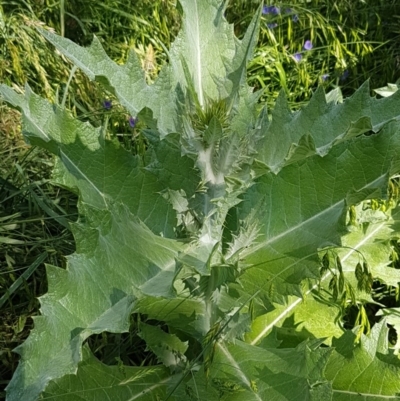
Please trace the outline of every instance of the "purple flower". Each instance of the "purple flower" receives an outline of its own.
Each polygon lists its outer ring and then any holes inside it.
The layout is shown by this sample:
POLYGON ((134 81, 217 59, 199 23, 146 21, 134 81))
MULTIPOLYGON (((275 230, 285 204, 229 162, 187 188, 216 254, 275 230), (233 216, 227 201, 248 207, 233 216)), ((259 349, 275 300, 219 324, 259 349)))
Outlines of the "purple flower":
POLYGON ((280 14, 280 8, 275 6, 263 6, 262 13, 262 14, 266 15, 267 14, 271 14, 276 15, 280 14))
POLYGON ((293 56, 293 57, 296 62, 300 62, 302 58, 302 57, 301 53, 295 53, 293 56))
POLYGON ((296 23, 299 21, 299 18, 297 14, 294 14, 292 17, 292 21, 296 23))
POLYGON ((103 101, 103 105, 104 109, 109 110, 112 108, 112 102, 111 100, 107 100, 107 99, 103 101))
POLYGON ((135 127, 138 121, 138 118, 133 118, 135 117, 130 116, 128 120, 129 122, 130 127, 133 128, 135 127))
POLYGON ((284 14, 291 14, 292 13, 292 9, 290 8, 286 8, 284 12, 286 13, 284 14))
POLYGON ((276 23, 268 23, 267 26, 269 29, 273 29, 277 27, 279 25, 276 23))
POLYGON ((343 73, 341 77, 340 76, 340 81, 344 81, 348 78, 349 74, 349 71, 346 69, 343 73))
POLYGON ((329 78, 329 74, 323 74, 321 77, 322 80, 325 81, 329 78))
POLYGON ((267 15, 265 14, 270 14, 271 12, 272 6, 266 6, 264 5, 262 10, 262 14, 267 15))
POLYGON ((280 14, 280 8, 275 6, 272 6, 271 10, 271 14, 276 15, 280 14))
POLYGON ((305 41, 303 48, 306 50, 311 50, 313 48, 313 44, 312 44, 311 40, 306 40, 308 41, 305 41))

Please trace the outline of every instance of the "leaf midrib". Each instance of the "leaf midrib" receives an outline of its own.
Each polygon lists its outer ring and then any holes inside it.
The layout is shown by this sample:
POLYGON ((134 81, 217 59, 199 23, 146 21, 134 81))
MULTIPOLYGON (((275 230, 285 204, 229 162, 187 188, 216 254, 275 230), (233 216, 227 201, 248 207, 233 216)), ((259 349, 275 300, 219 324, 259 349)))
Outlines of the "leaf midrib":
MULTIPOLYGON (((318 213, 306 219, 284 231, 278 234, 259 243, 249 250, 249 255, 273 243, 291 233, 297 230, 315 220, 344 203, 344 199, 341 200, 322 210, 318 213)), ((377 183, 388 174, 384 173, 371 182, 356 191, 361 191, 372 186, 377 183)))
MULTIPOLYGON (((262 332, 249 344, 254 345, 264 337, 279 321, 287 316, 293 309, 300 304, 303 300, 302 298, 298 298, 297 300, 290 304, 289 304, 287 308, 262 330, 262 332)), ((372 237, 380 230, 387 225, 387 221, 384 221, 367 235, 363 237, 362 241, 361 241, 346 254, 341 260, 343 262, 347 260, 352 254, 356 252, 372 237)), ((320 284, 316 282, 310 289, 305 292, 304 297, 308 296, 311 292, 317 289, 320 284)), ((330 271, 322 277, 321 281, 325 280, 331 276, 330 271)))

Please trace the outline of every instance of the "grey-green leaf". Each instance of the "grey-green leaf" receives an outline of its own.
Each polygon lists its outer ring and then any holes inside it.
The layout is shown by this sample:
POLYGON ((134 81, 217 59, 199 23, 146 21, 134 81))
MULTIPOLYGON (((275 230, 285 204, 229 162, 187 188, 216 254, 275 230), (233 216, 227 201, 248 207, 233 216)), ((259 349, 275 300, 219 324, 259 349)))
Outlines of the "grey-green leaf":
POLYGON ((40 299, 42 316, 35 318, 35 328, 28 339, 18 350, 21 356, 21 361, 14 376, 8 387, 8 401, 34 401, 51 379, 74 373, 81 358, 81 348, 83 341, 91 335, 105 331, 114 332, 125 332, 129 330, 129 317, 136 299, 144 294, 168 297, 174 296, 173 282, 175 275, 175 259, 182 246, 175 241, 157 236, 133 216, 125 206, 115 204, 109 206, 109 210, 98 210, 86 205, 81 205, 81 211, 85 216, 85 222, 75 224, 74 232, 78 248, 76 253, 68 258, 68 270, 47 266, 49 292, 40 299), (150 281, 154 282, 152 286, 146 285, 150 281))
MULTIPOLYGON (((273 171, 277 172, 285 165, 292 162, 293 146, 300 147, 300 141, 305 135, 309 135, 313 140, 316 153, 324 156, 333 146, 369 130, 376 132, 385 124, 392 120, 399 119, 400 113, 396 105, 399 101, 400 97, 399 93, 394 94, 391 98, 379 99, 371 98, 369 94, 369 85, 367 81, 354 95, 343 103, 336 104, 331 102, 327 103, 322 88, 317 90, 307 106, 299 112, 290 112, 283 92, 278 99, 273 112, 271 124, 265 128, 263 142, 257 158, 263 162, 273 171)), ((310 156, 306 152, 304 156, 310 156)))
POLYGON ((397 399, 400 392, 400 384, 398 379, 400 372, 400 362, 397 356, 393 355, 388 349, 388 329, 384 319, 373 327, 369 336, 363 334, 359 344, 354 344, 355 334, 351 332, 347 332, 339 339, 333 342, 335 349, 330 358, 325 373, 326 378, 332 381, 333 395, 333 401, 368 399, 369 400, 384 401, 390 399, 397 399))
POLYGON ((315 250, 325 246, 340 245, 340 232, 344 233, 345 214, 348 194, 356 192, 360 201, 373 191, 386 189, 389 175, 399 167, 400 127, 398 122, 391 122, 376 135, 358 137, 336 146, 323 158, 316 155, 283 168, 278 175, 272 173, 264 174, 244 196, 244 202, 239 205, 240 219, 244 221, 256 212, 259 228, 257 241, 241 253, 241 258, 248 268, 240 280, 250 295, 260 290, 271 298, 292 294, 301 296, 299 285, 304 278, 318 278, 319 260, 315 250))
POLYGON ((247 400, 260 401, 271 399, 278 401, 309 400, 316 401, 329 400, 331 396, 331 385, 323 376, 323 372, 332 350, 328 348, 319 348, 320 341, 305 342, 292 349, 265 349, 237 341, 237 343, 226 346, 219 343, 212 372, 213 380, 225 385, 232 383, 237 387, 226 399, 237 401, 243 401, 247 400))

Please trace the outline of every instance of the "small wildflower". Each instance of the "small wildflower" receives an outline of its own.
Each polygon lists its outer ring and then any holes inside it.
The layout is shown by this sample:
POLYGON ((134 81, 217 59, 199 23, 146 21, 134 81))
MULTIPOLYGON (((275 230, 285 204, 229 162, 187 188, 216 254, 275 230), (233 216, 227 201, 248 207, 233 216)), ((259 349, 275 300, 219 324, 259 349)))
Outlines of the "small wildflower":
POLYGON ((286 13, 284 14, 291 14, 292 13, 292 9, 290 8, 286 8, 284 12, 286 13))
POLYGON ((267 14, 277 15, 280 14, 280 8, 275 6, 263 6, 262 13, 262 14, 266 15, 267 14))
POLYGON ((103 104, 104 109, 109 110, 112 108, 112 101, 110 100, 105 100, 104 99, 103 104))
POLYGON ((271 12, 272 6, 266 6, 264 5, 262 10, 262 14, 267 15, 265 14, 270 14, 271 12))
POLYGON ((323 74, 321 77, 322 80, 325 81, 329 78, 329 74, 323 74))
POLYGON ((313 48, 313 44, 312 44, 311 40, 307 40, 304 44, 303 48, 306 50, 311 50, 313 48))
POLYGON ((130 116, 128 122, 129 120, 129 124, 131 128, 134 128, 136 125, 138 121, 138 118, 133 118, 135 117, 130 116))
POLYGON ((277 27, 279 25, 276 23, 268 23, 267 26, 269 29, 273 29, 277 27))
POLYGON ((348 78, 349 74, 349 71, 346 69, 343 73, 341 77, 340 76, 340 81, 344 81, 348 78))
POLYGON ((299 18, 297 14, 294 14, 292 17, 292 21, 296 23, 299 21, 299 18))
POLYGON ((300 62, 302 58, 302 55, 299 53, 295 53, 293 56, 293 57, 296 62, 300 62))
POLYGON ((272 6, 271 9, 271 14, 276 15, 280 14, 280 8, 276 6, 272 6))

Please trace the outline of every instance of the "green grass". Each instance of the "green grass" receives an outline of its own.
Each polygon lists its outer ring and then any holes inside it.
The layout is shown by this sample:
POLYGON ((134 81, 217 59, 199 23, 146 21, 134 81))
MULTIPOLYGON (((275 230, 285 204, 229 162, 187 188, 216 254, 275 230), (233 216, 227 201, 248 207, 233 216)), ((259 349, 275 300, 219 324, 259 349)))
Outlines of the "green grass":
MULTIPOLYGON (((89 44, 94 33, 98 36, 110 57, 118 63, 124 63, 129 49, 134 49, 142 60, 148 82, 152 82, 166 59, 162 43, 168 48, 179 28, 180 12, 173 0, 141 0, 130 3, 122 0, 97 1, 93 0, 54 0, 32 1, 4 0, 0 6, 0 82, 23 88, 26 82, 39 94, 70 109, 74 115, 96 126, 107 124, 110 135, 116 137, 132 152, 141 153, 145 145, 140 137, 140 129, 129 127, 127 114, 114 98, 78 71, 73 71, 72 65, 57 54, 34 28, 43 24, 83 45, 89 44), (110 112, 103 109, 103 99, 114 100, 110 112)), ((263 89, 263 99, 271 106, 281 90, 285 91, 291 107, 296 109, 305 102, 320 83, 328 90, 340 86, 346 96, 368 78, 373 89, 400 79, 399 23, 400 5, 396 0, 369 0, 365 2, 345 0, 313 0, 305 7, 302 1, 294 0, 290 3, 281 3, 281 10, 291 7, 292 12, 263 16, 261 34, 255 57, 249 64, 249 83, 259 89, 263 89), (312 40, 314 47, 309 52, 302 49, 305 40, 312 40), (292 56, 297 52, 302 52, 303 59, 297 63, 292 56), (348 79, 341 80, 344 70, 349 70, 348 79), (272 30, 265 24, 277 23, 272 30), (293 15, 298 15, 298 22, 292 21, 293 15), (330 74, 327 80, 322 79, 323 74, 330 74)), ((76 196, 51 184, 50 174, 54 161, 49 155, 25 144, 22 138, 19 113, 0 103, 0 304, 2 320, 0 327, 0 389, 5 387, 18 364, 18 356, 10 351, 25 340, 33 324, 32 316, 39 314, 38 297, 46 292, 45 263, 65 268, 65 256, 75 251, 69 224, 77 219, 76 196)), ((92 348, 100 358, 108 363, 140 363, 126 350, 139 348, 142 361, 149 357, 136 333, 133 321, 130 335, 118 336, 105 333, 90 340, 92 348)), ((236 34, 241 37, 259 4, 258 0, 232 0, 227 11, 227 19, 234 23, 236 34)), ((393 289, 376 289, 378 296, 398 297, 398 291, 393 296, 393 289)), ((393 264, 398 265, 399 243, 394 242, 393 264)))
MULTIPOLYGON (((340 86, 346 96, 351 95, 365 80, 370 79, 372 88, 381 87, 400 78, 400 69, 395 66, 398 62, 400 38, 398 24, 398 18, 400 14, 400 4, 393 1, 385 1, 381 0, 361 2, 339 1, 313 1, 305 6, 303 2, 294 0, 290 3, 280 3, 280 15, 268 14, 263 16, 261 33, 256 56, 249 64, 249 83, 255 87, 264 90, 264 99, 271 107, 281 90, 285 92, 292 108, 297 108, 310 98, 318 85, 323 85, 328 91, 340 86), (307 51, 302 47, 307 39, 313 42, 313 50, 307 51), (299 52, 303 59, 297 63, 293 56, 299 52), (344 73, 348 75, 346 79, 344 73)), ((253 3, 250 11, 249 4, 236 0, 228 11, 230 20, 238 22, 236 31, 240 35, 244 28, 248 24, 257 4, 253 3)))

